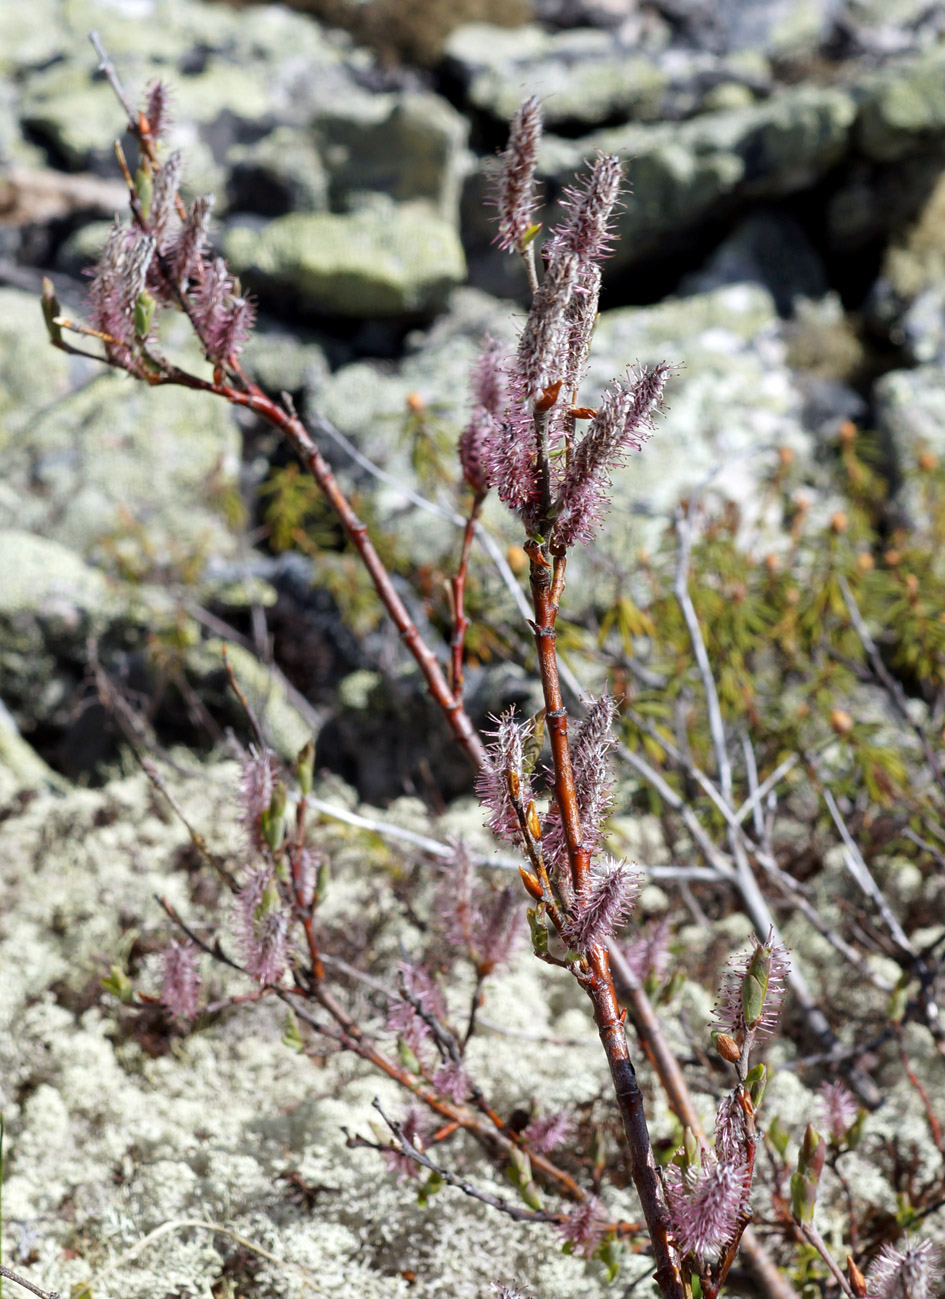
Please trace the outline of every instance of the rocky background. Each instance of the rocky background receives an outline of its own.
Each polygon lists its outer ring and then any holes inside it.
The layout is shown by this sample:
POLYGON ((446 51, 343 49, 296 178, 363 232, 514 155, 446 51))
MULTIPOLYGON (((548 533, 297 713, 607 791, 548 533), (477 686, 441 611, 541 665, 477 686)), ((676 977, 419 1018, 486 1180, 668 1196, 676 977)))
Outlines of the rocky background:
MULTIPOLYGON (((674 503, 708 478, 759 531, 777 524, 757 512, 758 482, 789 448, 815 510, 833 510, 821 467, 842 420, 880 430, 893 484, 899 460, 945 449, 945 8, 929 0, 534 0, 529 8, 457 2, 231 6, 185 0, 34 0, 0 6, 0 933, 0 1107, 7 1113, 3 1257, 59 1291, 97 1274, 94 1294, 480 1295, 489 1280, 519 1275, 544 1296, 604 1293, 600 1272, 461 1202, 421 1215, 403 1192, 380 1181, 376 1157, 344 1150, 340 1124, 362 1125, 378 1083, 337 1062, 321 1072, 280 1045, 281 1024, 263 1008, 180 1040, 157 1055, 117 1024, 99 979, 138 944, 146 977, 161 927, 152 892, 188 899, 181 833, 136 774, 95 672, 120 683, 142 734, 177 757, 179 795, 201 825, 233 839, 235 769, 225 756, 227 728, 246 729, 227 693, 219 652, 223 640, 279 751, 288 758, 314 732, 320 770, 336 802, 390 804, 388 818, 424 827, 432 800, 452 800, 457 827, 476 832, 467 771, 451 752, 389 627, 352 601, 336 537, 315 557, 274 552, 260 488, 288 456, 267 432, 222 406, 168 388, 155 393, 49 348, 37 300, 42 272, 52 274, 65 309, 81 316, 84 269, 125 200, 111 148, 123 119, 86 37, 94 27, 135 95, 156 76, 172 87, 175 143, 186 151, 185 191, 217 194, 215 239, 258 299, 261 325, 247 354, 249 370, 311 418, 321 412, 388 478, 379 480, 337 440, 323 448, 380 533, 398 537, 416 619, 456 553, 455 497, 417 459, 416 427, 448 446, 463 421, 469 364, 485 331, 512 338, 526 287, 517 265, 493 251, 483 199, 491 159, 523 94, 543 96, 547 128, 539 169, 551 207, 576 168, 599 148, 628 158, 631 183, 606 281, 588 396, 632 361, 678 361, 666 421, 618 482, 616 524, 571 585, 571 618, 594 606, 601 575, 655 542, 674 503), (269 1249, 269 1261, 211 1230, 181 1223, 220 1222, 269 1249), (304 1204, 279 1177, 291 1168, 319 1190, 304 1204), (417 487, 442 508, 431 515, 406 495, 417 487)), ((494 1020, 586 1041, 588 1024, 566 992, 550 1004, 527 960, 490 1013, 494 1020)), ((530 689, 513 663, 470 673, 470 708, 479 720, 530 689)), ((481 1063, 511 1105, 520 1047, 499 1038, 481 1063)), ((489 565, 481 578, 496 628, 519 617, 489 565)), ((339 887, 338 908, 380 908, 376 888, 355 877, 339 887)), ((582 1071, 566 1072, 578 1100, 601 1083, 592 1042, 582 1071)), ((560 1087, 564 1057, 530 1048, 529 1069, 560 1087)), ((486 522, 513 562, 516 533, 497 510, 486 522)), ((781 1074, 782 1112, 801 1104, 781 1074)))

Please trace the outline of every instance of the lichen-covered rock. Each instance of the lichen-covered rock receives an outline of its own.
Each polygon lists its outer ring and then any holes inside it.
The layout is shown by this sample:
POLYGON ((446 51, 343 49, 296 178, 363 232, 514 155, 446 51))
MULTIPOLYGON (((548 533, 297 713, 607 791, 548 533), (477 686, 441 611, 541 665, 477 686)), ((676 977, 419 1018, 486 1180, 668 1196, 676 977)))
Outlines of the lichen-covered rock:
POLYGON ((894 61, 880 71, 864 79, 859 88, 861 98, 856 136, 858 147, 871 159, 888 162, 935 146, 945 134, 945 51, 940 46, 913 58, 894 61))
POLYGON ((293 214, 275 219, 260 230, 235 225, 227 234, 225 249, 231 264, 268 299, 288 301, 309 312, 360 318, 409 316, 429 312, 441 307, 448 291, 466 277, 463 251, 453 225, 421 208, 384 204, 346 214, 293 214))
MULTIPOLYGON (((66 544, 80 556, 123 566, 143 577, 156 570, 199 564, 199 556, 233 552, 236 542, 222 510, 228 493, 235 490, 241 442, 233 415, 223 402, 197 398, 182 388, 149 389, 103 367, 66 356, 50 346, 37 298, 14 290, 0 290, 0 449, 5 467, 0 488, 0 527, 25 529, 66 544)), ((171 320, 170 348, 198 367, 205 368, 178 320, 171 320)))
POLYGON ((935 363, 908 370, 890 371, 877 382, 874 391, 877 426, 887 439, 897 465, 902 468, 913 467, 918 456, 924 451, 930 451, 940 458, 945 454, 945 368, 935 363))
POLYGON ((508 121, 528 93, 540 94, 547 128, 563 123, 593 126, 617 118, 656 118, 670 77, 649 54, 623 48, 611 33, 587 29, 550 33, 535 24, 511 31, 487 24, 469 24, 457 29, 447 42, 445 51, 455 74, 463 81, 470 104, 502 121, 508 121))
POLYGON ((788 194, 811 185, 845 155, 857 110, 852 96, 839 88, 802 86, 775 95, 772 100, 743 109, 704 115, 682 124, 632 125, 595 132, 574 142, 547 135, 543 143, 540 170, 558 185, 567 183, 597 149, 629 159, 628 179, 633 189, 617 222, 618 239, 611 270, 631 265, 655 250, 663 252, 680 233, 740 202, 788 194))

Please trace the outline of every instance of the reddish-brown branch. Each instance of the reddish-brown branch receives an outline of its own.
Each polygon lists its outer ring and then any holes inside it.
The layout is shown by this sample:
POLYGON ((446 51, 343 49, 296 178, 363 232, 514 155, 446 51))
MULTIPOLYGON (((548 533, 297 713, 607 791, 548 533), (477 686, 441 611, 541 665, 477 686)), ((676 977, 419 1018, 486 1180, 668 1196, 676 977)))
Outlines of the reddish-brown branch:
MULTIPOLYGON (((226 382, 220 372, 212 383, 170 364, 162 363, 158 369, 150 369, 140 376, 152 386, 180 386, 218 396, 232 404, 251 410, 284 435, 312 475, 334 511, 369 575, 381 600, 425 679, 430 694, 442 712, 453 734, 473 766, 478 769, 484 761, 485 753, 482 742, 460 700, 455 697, 435 656, 423 639, 398 593, 363 524, 344 495, 331 469, 300 419, 269 397, 256 384, 248 384, 245 392, 226 382)), ((68 353, 80 351, 63 341, 53 344, 68 353)), ((106 358, 92 357, 116 368, 124 368, 106 358)))
POLYGON ((688 1289, 684 1284, 675 1248, 670 1240, 661 1180, 654 1159, 644 1112, 643 1098, 629 1053, 624 1026, 624 1012, 618 1009, 606 948, 595 945, 588 954, 589 975, 585 981, 585 988, 591 1000, 599 1033, 607 1058, 630 1153, 630 1173, 639 1197, 654 1251, 656 1263, 655 1278, 663 1299, 687 1299, 688 1289))
POLYGON ((553 569, 537 544, 531 542, 525 547, 530 559, 530 581, 535 620, 533 624, 540 676, 545 704, 545 720, 551 748, 554 770, 554 790, 564 827, 573 890, 577 892, 586 888, 589 879, 590 853, 583 841, 567 731, 568 715, 562 697, 557 663, 555 626, 558 608, 553 596, 559 595, 562 582, 558 563, 553 569))
MULTIPOLYGON (((676 1251, 669 1237, 662 1186, 651 1147, 641 1093, 629 1053, 624 1026, 625 1013, 618 1008, 606 947, 596 944, 587 953, 587 971, 580 978, 591 1001, 598 1030, 608 1062, 629 1149, 631 1176, 638 1194, 655 1254, 657 1283, 664 1299, 687 1299, 676 1251)), ((531 542, 525 547, 530 559, 531 588, 535 620, 533 625, 554 769, 554 790, 565 832, 573 890, 578 895, 589 882, 590 853, 583 841, 567 731, 567 713, 561 693, 556 651, 557 601, 563 588, 565 561, 561 556, 551 565, 538 543, 531 542)))

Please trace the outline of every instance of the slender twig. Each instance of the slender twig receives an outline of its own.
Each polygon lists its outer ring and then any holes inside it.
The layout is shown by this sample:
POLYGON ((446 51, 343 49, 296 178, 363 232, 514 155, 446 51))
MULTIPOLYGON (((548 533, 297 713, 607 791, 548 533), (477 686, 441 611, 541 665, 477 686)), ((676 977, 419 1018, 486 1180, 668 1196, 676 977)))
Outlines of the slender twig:
POLYGON ((818 1230, 812 1223, 807 1224, 798 1224, 800 1231, 821 1257, 847 1299, 857 1299, 844 1273, 833 1257, 826 1243, 818 1230))
MULTIPOLYGON (((386 1114, 379 1100, 375 1098, 372 1103, 394 1135, 399 1152, 442 1179, 447 1184, 459 1190, 464 1194, 496 1209, 515 1221, 541 1222, 559 1224, 565 1215, 523 1208, 502 1197, 486 1191, 457 1176, 444 1166, 434 1163, 429 1156, 407 1137, 401 1124, 386 1114)), ((366 1147, 382 1151, 391 1149, 380 1144, 370 1142, 356 1135, 350 1135, 346 1133, 348 1147, 366 1147)))
POLYGON ((59 1293, 55 1291, 48 1291, 44 1290, 26 1278, 5 1266, 0 1264, 0 1276, 22 1287, 42 1299, 60 1299, 59 1293))

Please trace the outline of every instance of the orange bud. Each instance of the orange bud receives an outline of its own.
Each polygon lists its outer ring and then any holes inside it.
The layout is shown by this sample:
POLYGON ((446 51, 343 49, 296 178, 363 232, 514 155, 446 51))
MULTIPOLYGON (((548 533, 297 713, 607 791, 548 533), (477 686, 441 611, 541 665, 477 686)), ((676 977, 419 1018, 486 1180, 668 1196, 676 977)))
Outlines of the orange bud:
POLYGON ((928 451, 921 454, 918 459, 918 465, 921 472, 930 473, 937 467, 937 457, 931 452, 928 451))
POLYGON ((419 393, 415 391, 410 391, 406 397, 406 404, 410 412, 418 415, 423 413, 426 409, 426 402, 423 396, 419 393))
POLYGON ((848 1277, 850 1282, 850 1286, 857 1299, 865 1299, 867 1292, 866 1280, 864 1275, 850 1254, 846 1258, 848 1277))
POLYGON ((870 552, 865 551, 858 553, 856 563, 859 570, 864 573, 872 571, 875 565, 874 558, 870 552))
POLYGON ((783 446, 778 449, 778 456, 780 464, 785 467, 789 466, 795 461, 795 453, 792 447, 787 446, 783 446))
POLYGON ((516 802, 520 797, 521 787, 519 773, 513 769, 506 770, 506 777, 511 798, 516 802))
POLYGON ((899 563, 901 559, 901 555, 899 551, 894 548, 890 548, 885 553, 884 557, 886 564, 890 567, 896 567, 899 563))
POLYGON ((534 800, 530 800, 528 804, 526 816, 527 827, 532 839, 538 841, 541 837, 541 823, 536 808, 534 800))
POLYGON ((568 413, 572 418, 586 420, 595 418, 597 414, 597 409, 590 407, 575 407, 573 406, 569 408, 568 413))
POLYGON ((730 1035, 723 1033, 718 1033, 715 1040, 716 1048, 720 1056, 727 1061, 731 1063, 737 1063, 740 1058, 740 1050, 736 1042, 730 1035))
POLYGON ((541 882, 527 871, 521 866, 519 866, 520 875, 525 889, 534 900, 541 901, 543 897, 543 890, 541 882))
POLYGON ((508 548, 506 554, 506 559, 512 572, 518 577, 528 569, 528 558, 523 548, 519 545, 513 545, 508 548))
POLYGON ((775 574, 781 569, 781 562, 779 556, 773 553, 769 553, 765 558, 764 562, 767 570, 771 574, 775 574))
POLYGON ((837 534, 841 534, 847 531, 849 524, 848 518, 845 512, 841 511, 837 511, 832 517, 830 521, 830 526, 832 531, 837 534))
POLYGON ((841 425, 839 431, 839 439, 842 445, 847 446, 851 444, 856 439, 857 433, 856 425, 850 420, 845 420, 841 425))
POLYGON ((542 395, 535 404, 535 412, 542 413, 549 411, 556 403, 563 381, 559 379, 552 384, 545 388, 542 395))
POLYGON ((840 708, 835 708, 830 715, 830 725, 832 730, 838 735, 846 735, 851 731, 854 725, 853 719, 848 712, 840 708))
POLYGON ((910 595, 913 596, 917 595, 919 587, 919 581, 915 574, 909 573, 906 577, 905 581, 907 589, 910 595))

